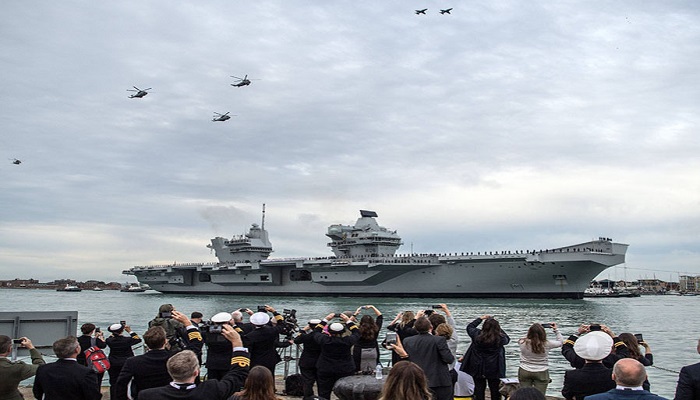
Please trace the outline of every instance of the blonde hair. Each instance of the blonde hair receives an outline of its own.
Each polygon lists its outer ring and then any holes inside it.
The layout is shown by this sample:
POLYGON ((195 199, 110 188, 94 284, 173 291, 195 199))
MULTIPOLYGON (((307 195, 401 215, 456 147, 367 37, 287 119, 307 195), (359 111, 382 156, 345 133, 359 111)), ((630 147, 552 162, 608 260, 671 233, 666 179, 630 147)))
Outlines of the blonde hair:
POLYGON ((427 378, 423 370, 415 363, 408 361, 400 361, 391 368, 381 392, 379 400, 430 400, 432 395, 428 388, 427 378))
POLYGON ((452 336, 454 331, 453 330, 451 326, 446 323, 442 323, 437 326, 435 331, 437 336, 442 336, 449 340, 452 336))

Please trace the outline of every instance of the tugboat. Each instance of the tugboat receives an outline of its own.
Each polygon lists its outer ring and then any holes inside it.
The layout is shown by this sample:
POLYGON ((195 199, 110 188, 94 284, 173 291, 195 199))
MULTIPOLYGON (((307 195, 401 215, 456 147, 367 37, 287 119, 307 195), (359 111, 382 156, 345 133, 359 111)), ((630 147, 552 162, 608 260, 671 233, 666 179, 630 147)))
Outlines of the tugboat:
POLYGON ((68 292, 81 292, 82 290, 82 288, 77 287, 79 286, 71 285, 68 284, 64 287, 60 287, 56 289, 57 291, 68 292))
POLYGON ((138 283, 133 283, 120 289, 121 292, 137 293, 144 292, 149 288, 146 286, 139 285, 138 283))
POLYGON ((360 210, 360 218, 352 225, 332 224, 326 232, 333 255, 325 257, 296 257, 268 259, 272 249, 265 226, 265 209, 263 204, 262 225, 253 224, 248 233, 228 239, 216 236, 207 247, 213 250, 219 262, 180 263, 167 265, 135 266, 122 273, 135 276, 139 282, 163 293, 202 294, 243 294, 277 296, 345 296, 474 298, 501 297, 532 298, 581 298, 592 279, 607 268, 624 262, 628 245, 603 237, 583 243, 545 250, 490 251, 451 253, 397 254, 397 250, 403 243, 397 232, 378 225, 376 211, 360 210))

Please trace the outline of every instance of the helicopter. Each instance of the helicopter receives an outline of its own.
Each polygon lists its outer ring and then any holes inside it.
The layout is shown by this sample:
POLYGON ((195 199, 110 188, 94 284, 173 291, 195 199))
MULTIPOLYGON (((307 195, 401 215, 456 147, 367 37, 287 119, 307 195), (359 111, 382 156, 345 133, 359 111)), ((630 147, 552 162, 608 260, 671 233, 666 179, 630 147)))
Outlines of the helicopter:
POLYGON ((15 159, 11 159, 13 164, 15 165, 19 165, 23 162, 21 160, 14 158, 15 159))
POLYGON ((231 86, 237 87, 241 87, 250 85, 252 80, 248 79, 247 74, 243 78, 232 76, 230 76, 239 80, 235 83, 232 83, 231 86))
POLYGON ((421 14, 426 14, 427 8, 426 9, 416 10, 415 9, 415 13, 416 15, 421 14))
POLYGON ((148 94, 148 92, 147 91, 152 89, 153 88, 141 89, 137 88, 139 87, 134 86, 133 85, 134 89, 127 89, 127 91, 137 92, 135 93, 137 94, 130 95, 129 98, 142 98, 148 94))
POLYGON ((442 9, 440 10, 440 14, 451 14, 451 12, 449 12, 453 9, 451 8, 447 9, 442 9))
POLYGON ((222 121, 220 122, 226 121, 232 117, 228 115, 229 113, 229 112, 222 114, 215 112, 214 113, 215 115, 212 120, 213 122, 222 121))

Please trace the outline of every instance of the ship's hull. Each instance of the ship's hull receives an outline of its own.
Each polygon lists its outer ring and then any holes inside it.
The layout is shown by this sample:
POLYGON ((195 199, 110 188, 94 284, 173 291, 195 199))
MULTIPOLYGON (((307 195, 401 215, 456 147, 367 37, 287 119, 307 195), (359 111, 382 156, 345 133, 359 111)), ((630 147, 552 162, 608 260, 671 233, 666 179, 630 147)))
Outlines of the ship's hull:
POLYGON ((285 259, 233 264, 193 264, 143 267, 135 267, 123 273, 136 276, 141 284, 147 284, 153 289, 165 293, 210 294, 241 294, 275 296, 344 296, 367 297, 427 297, 478 298, 501 297, 526 298, 569 298, 580 299, 593 278, 607 268, 624 262, 627 245, 601 241, 596 241, 553 250, 524 253, 507 253, 483 255, 442 255, 377 257, 368 259, 285 259))

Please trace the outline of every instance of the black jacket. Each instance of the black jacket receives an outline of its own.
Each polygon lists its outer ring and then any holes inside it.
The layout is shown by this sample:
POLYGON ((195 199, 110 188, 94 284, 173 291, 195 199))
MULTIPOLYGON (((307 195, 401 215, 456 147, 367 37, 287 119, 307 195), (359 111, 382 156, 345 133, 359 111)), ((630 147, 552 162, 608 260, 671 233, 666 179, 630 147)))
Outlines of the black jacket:
MULTIPOLYGON (((251 366, 262 365, 274 372, 275 366, 281 359, 276 349, 282 325, 278 324, 275 326, 269 325, 265 325, 257 327, 252 331, 242 336, 243 345, 249 349, 251 366)), ((279 322, 282 318, 279 314, 275 313, 274 316, 279 322)))
POLYGON ((299 359, 299 367, 307 369, 314 368, 315 370, 317 361, 321 353, 321 347, 314 339, 313 332, 309 333, 302 331, 294 340, 294 344, 303 345, 303 349, 299 359))
POLYGON ((60 359, 55 362, 39 366, 34 380, 33 391, 35 398, 49 400, 63 400, 67 399, 76 400, 96 400, 101 399, 102 395, 98 386, 97 374, 90 368, 79 364, 75 361, 63 359, 60 359))
POLYGON ((106 348, 107 345, 106 342, 98 338, 94 338, 89 335, 83 335, 77 338, 79 343, 81 347, 81 352, 76 358, 79 364, 86 365, 85 351, 92 346, 93 338, 95 343, 95 347, 102 349, 106 348))
MULTIPOLYGON (((581 368, 585 365, 585 360, 576 354, 573 347, 579 336, 571 335, 564 342, 561 350, 562 354, 572 367, 577 368, 581 368)), ((613 338, 614 351, 602 360, 604 366, 611 369, 619 359, 629 357, 629 351, 624 343, 617 337, 613 338)))
POLYGON ((472 343, 465 354, 460 370, 476 378, 496 379, 505 377, 505 372, 506 368, 505 361, 505 351, 504 346, 509 343, 510 339, 506 333, 501 330, 501 338, 499 342, 491 344, 486 344, 481 342, 477 339, 481 331, 477 326, 482 322, 482 318, 477 318, 467 326, 467 332, 472 339, 472 343))
POLYGON ((127 359, 118 377, 115 387, 116 400, 127 400, 127 389, 129 382, 133 380, 131 384, 131 396, 137 400, 139 391, 150 388, 158 387, 166 385, 172 380, 168 373, 166 365, 167 361, 173 353, 167 350, 155 349, 149 351, 144 354, 127 359))
POLYGON ((429 387, 451 386, 453 384, 449 370, 449 366, 456 360, 447 345, 445 337, 439 336, 435 336, 426 332, 406 338, 403 344, 404 348, 409 356, 409 360, 415 363, 422 368, 426 375, 429 387))
POLYGON ((123 365, 127 359, 134 356, 132 346, 141 342, 141 338, 134 332, 131 332, 129 337, 118 335, 112 335, 106 339, 106 343, 109 348, 109 360, 112 367, 123 365))
MULTIPOLYGON (((333 375, 352 375, 355 371, 355 365, 351 353, 352 346, 356 344, 359 339, 359 332, 357 326, 351 322, 346 324, 352 335, 344 336, 333 336, 322 333, 322 327, 315 328, 313 335, 314 340, 321 346, 321 352, 316 365, 319 376, 328 374, 333 375)), ((325 321, 319 325, 325 326, 325 321)))
POLYGON ((616 384, 612 377, 612 370, 599 363, 586 363, 582 368, 573 370, 565 371, 563 386, 561 393, 568 400, 572 399, 581 400, 586 396, 605 392, 615 388, 616 384))
POLYGON ((677 387, 676 386, 675 400, 700 400, 700 363, 699 363, 687 366, 684 366, 680 371, 677 387))

